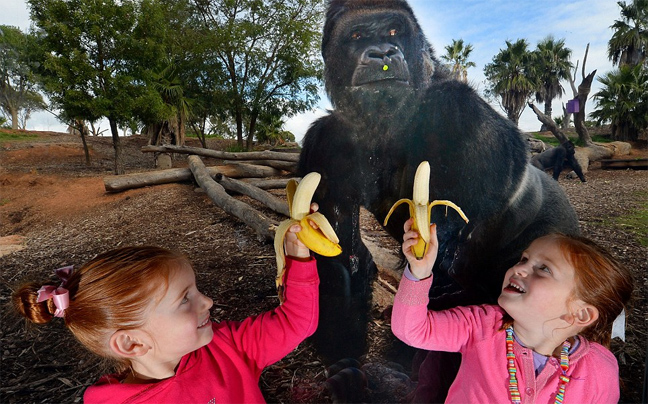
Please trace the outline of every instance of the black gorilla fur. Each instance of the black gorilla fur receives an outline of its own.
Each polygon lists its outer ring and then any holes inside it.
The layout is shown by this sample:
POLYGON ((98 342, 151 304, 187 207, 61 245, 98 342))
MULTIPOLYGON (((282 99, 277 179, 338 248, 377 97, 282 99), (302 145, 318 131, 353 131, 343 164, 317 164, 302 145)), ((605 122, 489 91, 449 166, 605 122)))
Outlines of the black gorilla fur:
POLYGON ((570 167, 572 168, 582 182, 586 182, 586 180, 581 167, 575 157, 575 149, 574 144, 570 141, 566 141, 560 145, 533 156, 531 160, 531 164, 541 170, 553 168, 553 179, 557 181, 566 163, 570 167))
MULTIPOLYGON (((317 257, 321 283, 320 324, 315 340, 321 353, 330 361, 346 357, 358 357, 364 353, 367 319, 376 268, 371 255, 360 239, 359 208, 364 205, 381 223, 394 202, 401 198, 411 198, 414 173, 419 163, 427 159, 431 166, 430 199, 448 199, 458 204, 471 220, 467 226, 453 210, 436 209, 433 219, 438 225, 440 252, 435 268, 435 287, 431 292, 435 309, 473 303, 494 302, 500 291, 503 273, 518 260, 521 252, 533 239, 549 232, 579 233, 577 218, 566 197, 555 181, 529 164, 526 143, 518 129, 484 102, 469 85, 448 79, 447 72, 440 66, 409 5, 404 0, 331 0, 329 4, 322 43, 326 88, 334 106, 330 113, 314 122, 305 136, 299 167, 301 175, 315 170, 323 175, 314 199, 336 230, 344 252, 335 258, 317 257)), ((402 241, 403 223, 410 216, 404 206, 391 218, 387 230, 396 240, 402 241)))

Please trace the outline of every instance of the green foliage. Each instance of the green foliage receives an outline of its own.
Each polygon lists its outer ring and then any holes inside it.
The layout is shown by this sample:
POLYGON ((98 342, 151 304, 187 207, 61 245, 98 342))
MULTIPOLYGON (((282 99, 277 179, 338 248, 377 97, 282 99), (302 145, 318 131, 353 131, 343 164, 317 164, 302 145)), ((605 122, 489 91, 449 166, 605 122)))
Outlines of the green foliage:
POLYGON ((470 54, 473 50, 473 44, 464 44, 463 38, 458 40, 453 39, 452 44, 445 47, 446 54, 440 57, 451 64, 451 70, 455 79, 467 82, 467 68, 477 66, 474 62, 468 60, 470 54))
POLYGON ((147 89, 143 80, 141 66, 149 65, 151 52, 148 48, 146 38, 138 37, 134 29, 138 23, 138 3, 132 0, 119 1, 109 0, 98 2, 83 0, 29 0, 31 15, 41 37, 42 53, 42 67, 39 71, 42 76, 45 89, 53 103, 62 110, 65 120, 81 119, 95 121, 103 117, 118 124, 127 124, 132 117, 139 98, 145 96, 147 89))
POLYGON ((621 9, 621 19, 615 21, 611 28, 615 31, 608 44, 608 58, 616 65, 622 67, 627 65, 634 66, 647 62, 648 46, 648 0, 632 0, 628 3, 619 1, 617 3, 621 9))
POLYGON ((485 66, 484 71, 487 82, 487 87, 485 91, 487 98, 500 98, 502 107, 506 112, 508 118, 517 124, 520 116, 525 107, 530 96, 539 87, 538 82, 533 73, 534 54, 528 50, 528 42, 524 39, 519 39, 515 42, 505 41, 507 47, 501 50, 493 59, 493 61, 485 66))
POLYGON ((289 116, 306 110, 314 106, 318 99, 318 87, 322 74, 322 67, 319 49, 324 2, 320 0, 241 0, 237 1, 205 0, 195 4, 205 23, 200 27, 203 38, 209 39, 205 43, 206 52, 214 57, 207 62, 218 68, 208 79, 216 84, 212 89, 214 99, 220 101, 207 104, 215 109, 214 114, 224 119, 227 114, 235 123, 238 144, 242 146, 245 132, 246 149, 251 146, 259 119, 263 115, 289 116))
POLYGON ((548 36, 539 42, 533 56, 533 69, 539 83, 535 96, 538 103, 545 102, 545 107, 544 114, 550 117, 552 116, 552 110, 551 103, 553 99, 561 97, 564 93, 564 89, 561 84, 561 80, 565 80, 569 78, 570 74, 570 70, 573 66, 570 60, 572 50, 566 47, 564 39, 556 40, 551 36, 548 36))
POLYGON ((35 62, 30 59, 30 49, 34 46, 35 36, 22 33, 18 28, 4 25, 0 25, 0 111, 7 120, 11 120, 12 129, 25 128, 26 122, 34 111, 46 108, 43 98, 36 90, 36 79, 32 72, 35 62))
POLYGON ((593 96, 598 108, 589 115, 597 121, 597 124, 610 123, 612 128, 612 136, 614 140, 629 141, 637 140, 639 132, 648 127, 648 68, 641 65, 633 66, 626 65, 615 71, 609 72, 597 79, 603 84, 603 88, 593 96))

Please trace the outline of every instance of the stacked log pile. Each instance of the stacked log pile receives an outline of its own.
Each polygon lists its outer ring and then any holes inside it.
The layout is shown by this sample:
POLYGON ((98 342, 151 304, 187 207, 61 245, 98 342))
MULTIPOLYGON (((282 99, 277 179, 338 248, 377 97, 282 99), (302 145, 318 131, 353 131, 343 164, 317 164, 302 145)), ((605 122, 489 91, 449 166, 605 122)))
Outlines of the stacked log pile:
POLYGON ((284 188, 296 171, 299 154, 267 151, 232 153, 201 148, 164 145, 166 146, 144 146, 141 150, 145 153, 172 153, 189 154, 188 158, 189 168, 176 168, 106 177, 104 179, 104 185, 107 192, 120 192, 125 190, 168 183, 194 180, 217 206, 239 219, 255 230, 259 236, 268 241, 273 240, 275 224, 267 217, 249 205, 231 196, 227 191, 248 196, 262 203, 272 210, 285 216, 289 216, 288 204, 265 190, 269 189, 284 188), (208 167, 205 166, 200 156, 228 161, 227 164, 208 167))

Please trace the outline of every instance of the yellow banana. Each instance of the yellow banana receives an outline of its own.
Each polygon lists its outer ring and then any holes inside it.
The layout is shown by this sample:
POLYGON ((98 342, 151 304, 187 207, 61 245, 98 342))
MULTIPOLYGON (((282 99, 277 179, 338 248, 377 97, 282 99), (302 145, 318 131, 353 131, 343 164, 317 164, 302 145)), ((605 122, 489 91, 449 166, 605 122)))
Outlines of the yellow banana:
POLYGON ((457 211, 466 223, 469 221, 467 217, 459 206, 448 200, 435 200, 429 203, 430 164, 424 160, 418 167, 415 175, 413 189, 413 200, 401 199, 392 206, 384 221, 386 227, 389 218, 395 209, 397 207, 403 203, 409 204, 410 217, 414 219, 411 229, 418 232, 420 236, 417 243, 412 249, 417 259, 423 258, 428 250, 430 239, 430 233, 429 228, 430 224, 432 207, 439 205, 444 205, 452 208, 457 211))
POLYGON ((333 228, 324 215, 318 212, 310 213, 310 207, 312 198, 321 178, 320 174, 316 172, 310 172, 298 183, 294 180, 290 180, 286 187, 286 194, 291 218, 282 221, 276 229, 274 243, 277 265, 277 273, 276 282, 279 298, 283 303, 283 281, 285 270, 285 262, 284 239, 287 232, 292 225, 297 224, 301 225, 301 230, 297 235, 298 239, 313 252, 323 256, 338 256, 342 250, 339 244, 339 240, 333 228), (312 221, 318 228, 311 226, 312 221))

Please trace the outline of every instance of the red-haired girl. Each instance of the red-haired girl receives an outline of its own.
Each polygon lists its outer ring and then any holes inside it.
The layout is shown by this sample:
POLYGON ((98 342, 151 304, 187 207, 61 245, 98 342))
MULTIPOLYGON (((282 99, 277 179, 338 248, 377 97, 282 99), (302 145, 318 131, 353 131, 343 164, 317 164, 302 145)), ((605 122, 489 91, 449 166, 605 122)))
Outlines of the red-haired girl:
POLYGON ((14 306, 23 316, 36 323, 47 323, 55 317, 62 317, 74 336, 91 351, 103 357, 113 359, 121 366, 118 373, 104 376, 84 393, 84 403, 212 403, 229 402, 244 403, 265 402, 258 384, 262 369, 284 357, 315 331, 318 323, 318 278, 315 261, 310 256, 310 251, 294 236, 300 227, 296 224, 286 236, 287 273, 285 284, 285 303, 273 310, 238 322, 226 321, 218 323, 210 321, 210 309, 214 302, 198 290, 192 265, 182 254, 157 247, 126 247, 101 254, 74 272, 70 267, 57 270, 62 284, 25 284, 15 292, 13 298, 14 306))
POLYGON ((392 318, 392 329, 395 335, 408 344, 426 350, 460 352, 462 356, 460 368, 445 401, 449 403, 617 403, 619 398, 618 362, 608 349, 613 321, 622 311, 630 298, 633 286, 631 274, 607 253, 587 239, 559 234, 551 234, 535 239, 523 253, 520 261, 506 272, 497 305, 458 307, 443 311, 427 311, 428 292, 432 282, 431 270, 437 255, 436 225, 431 226, 432 239, 428 254, 418 261, 409 250, 417 243, 418 233, 411 230, 411 219, 404 225, 405 233, 402 248, 409 265, 402 279, 394 303, 392 318))

